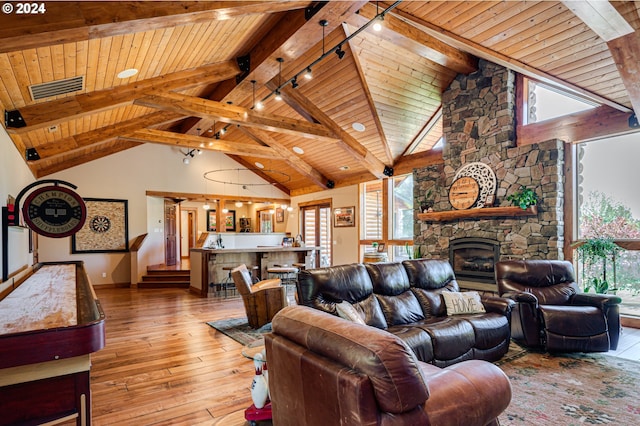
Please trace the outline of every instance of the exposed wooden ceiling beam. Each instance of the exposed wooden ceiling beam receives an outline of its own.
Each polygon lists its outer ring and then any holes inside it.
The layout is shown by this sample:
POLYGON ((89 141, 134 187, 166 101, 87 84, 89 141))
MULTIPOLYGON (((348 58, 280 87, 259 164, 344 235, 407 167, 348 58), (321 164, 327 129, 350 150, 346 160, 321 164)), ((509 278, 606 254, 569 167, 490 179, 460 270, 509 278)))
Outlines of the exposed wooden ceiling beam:
MULTIPOLYGON (((388 141, 377 110, 362 67, 358 55, 353 54, 352 40, 349 40, 347 49, 350 53, 357 70, 360 84, 364 90, 368 105, 375 124, 377 131, 380 136, 380 143, 381 143, 386 156, 386 160, 390 165, 394 161, 388 141)), ((346 24, 342 26, 346 35, 351 35, 346 24)))
POLYGON ((137 142, 118 140, 104 146, 96 148, 88 148, 72 153, 69 158, 62 162, 56 162, 52 164, 41 164, 32 169, 36 178, 40 178, 72 167, 81 165, 88 162, 114 154, 121 151, 141 145, 137 142))
POLYGON ((640 129, 629 127, 628 121, 630 114, 622 112, 607 106, 602 106, 597 108, 535 123, 528 124, 524 126, 518 125, 516 131, 516 141, 518 145, 525 145, 553 139, 558 139, 568 143, 577 143, 622 134, 638 132, 640 129))
POLYGON ((168 93, 161 95, 149 96, 135 100, 135 104, 148 107, 161 109, 187 115, 193 115, 227 123, 259 128, 263 130, 274 131, 312 139, 334 142, 337 137, 334 132, 322 125, 258 112, 250 109, 176 93, 168 93))
POLYGON ((108 89, 26 106, 19 109, 19 110, 27 126, 19 128, 8 128, 7 132, 20 134, 101 111, 125 105, 131 104, 136 98, 147 95, 182 88, 187 88, 209 82, 221 81, 237 75, 240 71, 234 60, 193 69, 177 72, 108 89))
MULTIPOLYGON (((320 3, 321 9, 308 21, 303 10, 294 10, 287 12, 273 28, 247 52, 243 52, 242 55, 248 54, 250 58, 250 69, 240 84, 233 80, 229 80, 220 85, 210 94, 209 99, 240 104, 252 95, 252 89, 251 80, 255 80, 258 88, 272 79, 279 71, 279 65, 275 58, 281 57, 288 61, 298 59, 322 39, 322 32, 318 21, 323 20, 327 21, 327 25, 323 30, 328 34, 340 25, 349 16, 353 14, 368 1, 359 0, 355 1, 332 1, 324 4, 320 3)), ((190 120, 181 130, 186 133, 196 128, 206 129, 212 125, 212 121, 203 120, 190 120)))
MULTIPOLYGON (((197 201, 214 200, 222 198, 234 198, 221 194, 212 193, 206 194, 196 193, 174 192, 161 191, 147 190, 145 193, 146 196, 151 196, 165 198, 181 199, 197 201)), ((242 200, 250 200, 256 202, 287 201, 291 200, 287 198, 273 197, 256 197, 238 196, 237 199, 242 200)))
POLYGON ((610 41, 634 32, 634 30, 631 26, 609 1, 597 0, 582 0, 578 1, 560 1, 588 26, 593 31, 605 41, 610 41))
POLYGON ((256 157, 281 159, 281 157, 275 150, 270 147, 253 144, 217 139, 213 139, 199 136, 152 129, 141 129, 124 136, 121 139, 129 140, 139 142, 147 142, 186 148, 191 149, 197 149, 221 152, 226 154, 239 155, 250 155, 256 157))
POLYGON ((304 8, 309 5, 310 1, 235 1, 147 2, 143 1, 133 2, 112 1, 108 2, 50 2, 46 3, 46 13, 38 14, 12 15, 10 20, 6 20, 0 29, 0 53, 8 52, 124 34, 172 27, 180 25, 214 21, 235 18, 243 15, 273 13, 304 8))
POLYGON ((607 45, 615 62, 628 94, 635 113, 639 115, 640 109, 640 35, 637 31, 633 33, 617 38, 608 42, 607 45))
POLYGON ((432 24, 428 22, 410 15, 398 9, 396 9, 391 13, 404 19, 416 26, 426 33, 436 38, 449 45, 478 57, 492 62, 555 87, 570 91, 580 96, 588 98, 594 101, 614 108, 623 112, 632 112, 629 108, 563 80, 528 65, 522 62, 490 49, 472 41, 461 37, 445 29, 432 24))
MULTIPOLYGON (((392 14, 386 14, 381 31, 375 34, 381 38, 413 53, 462 74, 470 74, 478 69, 477 59, 470 55, 460 50, 450 46, 435 38, 405 20, 400 19, 392 14)), ((348 20, 359 27, 375 17, 378 13, 376 6, 369 2, 360 9, 359 14, 354 14, 348 20)))
POLYGON ((180 119, 184 116, 170 112, 160 111, 115 124, 106 126, 87 132, 60 139, 40 145, 36 147, 40 159, 33 162, 34 164, 42 163, 46 160, 61 158, 70 153, 91 146, 96 146, 102 143, 108 142, 117 138, 131 133, 142 128, 163 125, 180 119))
POLYGON ((399 161, 394 164, 394 173, 398 175, 412 173, 414 169, 426 167, 426 166, 436 164, 443 164, 444 160, 442 154, 442 149, 433 149, 414 154, 404 156, 400 157, 399 161))
POLYGON ((377 178, 383 178, 386 165, 381 161, 347 132, 336 123, 323 111, 315 105, 307 98, 302 95, 299 90, 294 90, 288 85, 281 89, 282 99, 290 105, 296 105, 303 108, 320 123, 324 125, 337 135, 340 140, 335 145, 335 147, 340 147, 359 162, 373 175, 377 178))
POLYGON ((299 157, 295 155, 285 146, 272 137, 266 132, 257 129, 253 129, 245 127, 240 127, 240 130, 251 137, 259 140, 269 146, 279 154, 290 166, 323 189, 327 189, 327 183, 329 179, 306 162, 299 157))

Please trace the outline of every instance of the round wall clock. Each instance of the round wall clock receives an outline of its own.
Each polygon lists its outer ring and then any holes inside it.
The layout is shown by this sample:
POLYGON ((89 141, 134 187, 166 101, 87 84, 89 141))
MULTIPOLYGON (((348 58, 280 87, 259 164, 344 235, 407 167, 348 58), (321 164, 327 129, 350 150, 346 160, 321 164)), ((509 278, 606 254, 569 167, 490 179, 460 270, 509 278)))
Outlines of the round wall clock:
POLYGON ((73 235, 81 229, 86 219, 86 207, 83 199, 71 189, 59 186, 46 186, 34 190, 25 201, 23 207, 23 214, 26 224, 37 233, 48 237, 61 238, 73 235))
POLYGON ((481 162, 475 162, 464 165, 457 171, 454 177, 454 181, 462 177, 467 176, 476 180, 480 188, 480 193, 477 200, 472 207, 475 208, 480 208, 484 207, 488 197, 495 195, 496 187, 496 176, 490 166, 481 162))
POLYGON ((480 188, 478 182, 474 179, 470 177, 461 177, 454 181, 449 191, 449 200, 453 208, 459 210, 468 209, 474 205, 478 199, 480 192, 480 188))

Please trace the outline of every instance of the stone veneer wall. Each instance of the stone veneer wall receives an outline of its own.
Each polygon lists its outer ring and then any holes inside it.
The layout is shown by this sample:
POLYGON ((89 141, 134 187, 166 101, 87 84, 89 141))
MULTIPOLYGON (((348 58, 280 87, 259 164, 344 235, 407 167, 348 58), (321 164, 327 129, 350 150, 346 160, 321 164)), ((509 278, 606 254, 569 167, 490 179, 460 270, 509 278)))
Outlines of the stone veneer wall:
POLYGON ((563 143, 558 140, 518 147, 515 142, 515 73, 505 68, 481 59, 479 71, 469 75, 458 75, 443 95, 443 123, 445 142, 443 151, 444 163, 414 170, 414 205, 418 214, 420 201, 430 188, 434 194, 434 211, 445 211, 453 209, 448 200, 448 192, 456 172, 461 166, 473 162, 482 162, 490 166, 496 175, 497 185, 494 206, 511 206, 506 196, 516 191, 523 185, 534 189, 539 197, 539 212, 537 216, 514 218, 503 217, 455 220, 447 222, 416 222, 414 243, 421 246, 425 257, 448 259, 450 241, 458 238, 475 237, 494 239, 500 242, 500 259, 562 259, 564 231, 563 214, 563 176, 564 156, 563 143))

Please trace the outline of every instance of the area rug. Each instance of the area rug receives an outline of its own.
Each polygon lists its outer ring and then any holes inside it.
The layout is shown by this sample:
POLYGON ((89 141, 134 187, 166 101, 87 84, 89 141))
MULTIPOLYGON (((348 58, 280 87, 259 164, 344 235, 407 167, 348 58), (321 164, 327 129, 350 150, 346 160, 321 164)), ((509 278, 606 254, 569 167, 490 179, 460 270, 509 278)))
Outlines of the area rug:
POLYGON ((248 321, 246 317, 240 318, 231 318, 222 320, 206 322, 207 324, 238 342, 244 345, 247 345, 257 340, 261 339, 263 334, 271 332, 271 324, 269 323, 258 329, 253 329, 248 325, 248 321))
POLYGON ((558 356, 542 353, 529 352, 521 356, 513 358, 499 365, 511 380, 513 395, 511 404, 499 418, 501 426, 518 425, 560 425, 564 426, 591 425, 640 425, 640 363, 628 360, 600 354, 565 354, 558 356))

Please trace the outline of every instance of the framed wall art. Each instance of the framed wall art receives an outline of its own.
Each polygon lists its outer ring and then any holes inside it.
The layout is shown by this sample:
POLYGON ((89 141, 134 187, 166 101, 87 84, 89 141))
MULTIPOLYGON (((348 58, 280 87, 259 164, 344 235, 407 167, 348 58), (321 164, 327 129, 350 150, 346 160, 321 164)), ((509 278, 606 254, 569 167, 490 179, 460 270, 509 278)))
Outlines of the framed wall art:
POLYGON ((334 208, 334 227, 351 227, 355 226, 355 206, 349 207, 334 208))
POLYGON ((206 225, 208 233, 209 232, 215 232, 217 231, 216 218, 216 210, 214 209, 209 209, 207 212, 207 221, 206 225))
POLYGON ((225 230, 235 232, 236 230, 236 214, 235 210, 229 210, 228 212, 224 214, 225 226, 225 230))
POLYGON ((281 223, 284 222, 284 209, 280 208, 277 208, 275 212, 276 216, 276 221, 277 223, 281 223))
POLYGON ((126 252, 129 250, 128 239, 128 200, 89 198, 84 198, 87 214, 87 220, 81 229, 72 236, 72 253, 94 253, 117 252, 126 252))

